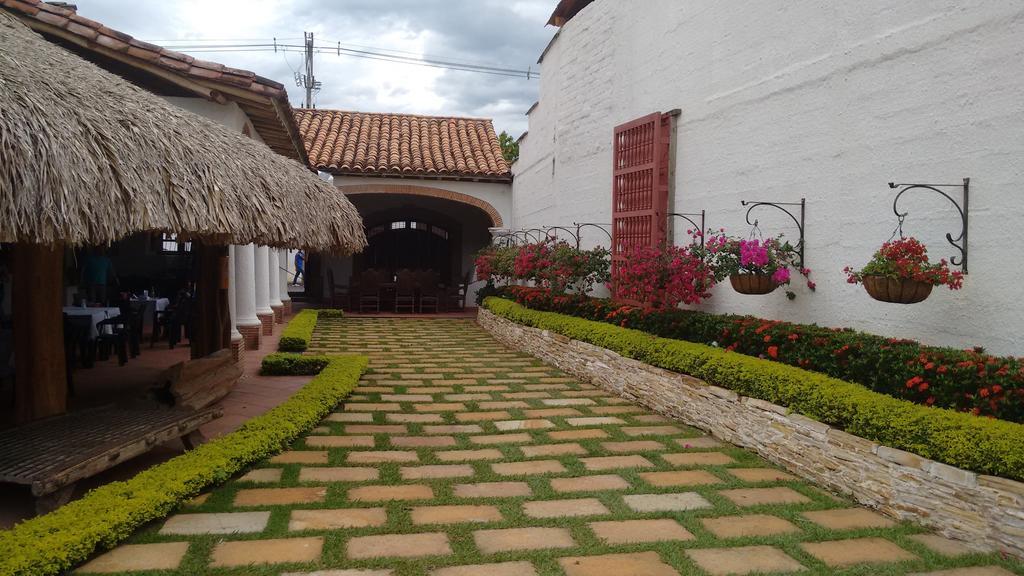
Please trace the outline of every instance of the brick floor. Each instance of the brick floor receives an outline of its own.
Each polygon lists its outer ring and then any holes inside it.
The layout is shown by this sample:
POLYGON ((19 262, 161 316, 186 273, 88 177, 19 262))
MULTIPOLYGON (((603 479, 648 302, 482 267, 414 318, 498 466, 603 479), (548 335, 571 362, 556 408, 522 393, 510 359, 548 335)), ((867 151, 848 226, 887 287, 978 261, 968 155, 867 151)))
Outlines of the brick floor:
MULTIPOLYGON (((469 321, 402 318, 349 318, 320 321, 310 352, 369 354, 372 366, 351 398, 324 419, 318 431, 231 482, 211 488, 205 500, 195 500, 153 530, 132 538, 161 538, 159 545, 140 539, 94 559, 93 571, 163 570, 178 576, 224 567, 226 573, 278 573, 280 562, 294 576, 538 576, 655 576, 806 572, 826 574, 866 560, 884 565, 887 576, 923 573, 945 576, 1008 576, 997 556, 966 556, 967 548, 930 534, 907 535, 907 529, 878 514, 836 499, 754 456, 573 378, 522 353, 506 350, 469 321), (872 538, 843 538, 858 529, 870 529, 872 538)), ((875 565, 852 569, 868 575, 875 565)))

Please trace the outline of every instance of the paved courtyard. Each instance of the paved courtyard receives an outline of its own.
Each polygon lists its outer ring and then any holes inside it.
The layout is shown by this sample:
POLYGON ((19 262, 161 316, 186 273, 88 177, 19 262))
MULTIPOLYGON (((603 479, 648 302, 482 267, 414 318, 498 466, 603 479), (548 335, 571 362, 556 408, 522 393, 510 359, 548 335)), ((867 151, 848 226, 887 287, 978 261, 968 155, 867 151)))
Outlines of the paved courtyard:
POLYGON ((972 554, 961 545, 892 520, 827 493, 767 464, 753 453, 722 443, 572 378, 534 358, 502 347, 470 320, 348 318, 320 321, 312 352, 369 354, 372 367, 354 394, 309 435, 284 452, 135 535, 130 542, 84 566, 83 572, 122 573, 157 569, 169 574, 276 574, 330 576, 649 576, 800 573, 807 574, 1002 576, 1024 572, 994 555, 972 554))

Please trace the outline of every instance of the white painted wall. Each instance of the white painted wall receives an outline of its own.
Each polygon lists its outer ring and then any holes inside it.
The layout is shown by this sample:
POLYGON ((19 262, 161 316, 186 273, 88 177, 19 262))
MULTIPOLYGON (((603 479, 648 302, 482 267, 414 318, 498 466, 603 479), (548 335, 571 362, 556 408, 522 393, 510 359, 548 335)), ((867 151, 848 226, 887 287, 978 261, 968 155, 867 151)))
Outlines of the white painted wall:
MULTIPOLYGON (((679 2, 675 0, 597 0, 569 22, 543 59, 539 106, 531 113, 529 131, 514 169, 514 227, 610 220, 611 145, 613 126, 652 112, 681 108, 674 185, 675 211, 707 210, 709 226, 747 235, 741 200, 807 201, 807 263, 819 288, 815 294, 797 286, 798 299, 790 302, 780 293, 758 297, 736 295, 728 285, 718 287, 704 309, 839 326, 953 346, 981 345, 996 353, 1022 354, 1018 336, 1024 328, 1021 280, 1024 254, 1016 247, 1024 210, 1024 6, 1018 2, 938 0, 902 3, 877 1, 825 3, 809 0, 773 0, 741 3, 679 2), (843 278, 842 267, 863 264, 896 227, 887 182, 959 183, 964 176, 972 178, 969 275, 960 293, 938 288, 926 302, 909 306, 878 303, 843 278)), ((934 259, 953 254, 943 235, 960 231, 953 205, 938 197, 908 195, 906 231, 927 243, 934 259)), ((796 233, 784 216, 758 212, 765 234, 796 233)), ((685 226, 676 225, 677 240, 685 235, 685 226)))

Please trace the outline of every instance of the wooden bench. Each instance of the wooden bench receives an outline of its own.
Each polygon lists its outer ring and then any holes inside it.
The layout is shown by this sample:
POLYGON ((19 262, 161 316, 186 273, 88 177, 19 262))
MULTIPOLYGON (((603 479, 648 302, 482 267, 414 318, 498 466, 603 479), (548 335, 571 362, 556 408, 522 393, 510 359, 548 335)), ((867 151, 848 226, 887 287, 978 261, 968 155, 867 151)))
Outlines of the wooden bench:
POLYGON ((193 409, 160 407, 156 404, 136 406, 105 406, 45 419, 0 432, 0 482, 28 485, 36 499, 36 513, 43 514, 70 501, 76 482, 94 475, 147 452, 161 443, 180 438, 187 449, 191 449, 203 439, 197 428, 223 415, 220 408, 193 409))

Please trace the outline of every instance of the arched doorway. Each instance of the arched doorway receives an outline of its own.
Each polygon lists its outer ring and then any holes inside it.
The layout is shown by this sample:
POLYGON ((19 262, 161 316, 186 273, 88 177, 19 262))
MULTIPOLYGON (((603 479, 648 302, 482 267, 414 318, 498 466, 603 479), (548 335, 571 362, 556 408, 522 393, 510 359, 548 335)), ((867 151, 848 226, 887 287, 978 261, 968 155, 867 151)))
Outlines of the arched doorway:
POLYGON ((462 238, 462 224, 443 214, 421 208, 411 204, 399 209, 375 213, 364 219, 368 244, 362 253, 354 257, 353 270, 355 274, 371 269, 380 270, 393 274, 400 270, 434 270, 443 279, 458 278, 460 271, 458 248, 462 238))

